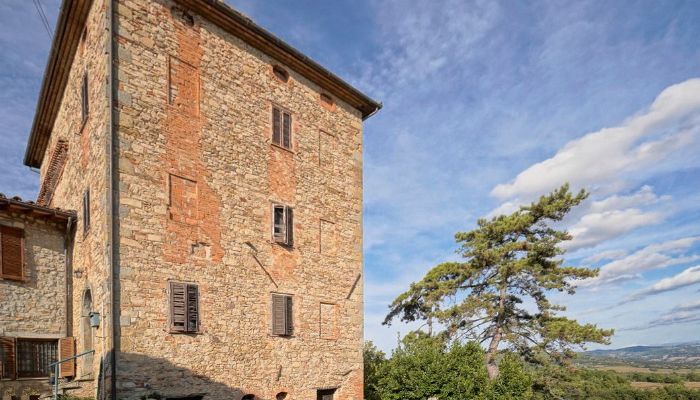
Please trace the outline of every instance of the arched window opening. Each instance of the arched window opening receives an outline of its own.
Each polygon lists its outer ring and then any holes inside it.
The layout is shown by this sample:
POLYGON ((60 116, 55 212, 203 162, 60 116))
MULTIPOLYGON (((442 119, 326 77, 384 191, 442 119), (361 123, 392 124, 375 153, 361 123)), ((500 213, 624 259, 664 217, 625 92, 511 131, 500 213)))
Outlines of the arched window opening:
POLYGON ((273 73, 276 78, 282 82, 287 83, 289 79, 289 73, 279 65, 275 65, 274 67, 273 65, 273 73))
POLYGON ((287 392, 281 392, 276 395, 276 400, 285 400, 287 397, 287 392))
MULTIPOLYGON (((83 295, 81 310, 81 335, 80 339, 81 347, 81 352, 83 352, 94 349, 94 334, 93 329, 90 323, 90 314, 93 308, 91 290, 87 288, 83 295)), ((93 353, 80 357, 79 361, 80 367, 80 377, 88 377, 92 375, 93 369, 93 353)))

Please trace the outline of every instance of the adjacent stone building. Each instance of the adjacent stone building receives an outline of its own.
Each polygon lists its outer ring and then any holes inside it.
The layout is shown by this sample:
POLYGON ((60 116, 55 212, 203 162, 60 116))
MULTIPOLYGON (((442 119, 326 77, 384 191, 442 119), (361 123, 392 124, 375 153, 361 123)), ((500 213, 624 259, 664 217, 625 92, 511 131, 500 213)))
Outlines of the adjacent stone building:
POLYGON ((24 162, 41 170, 41 188, 38 201, 42 206, 78 210, 69 256, 72 272, 67 304, 74 312, 66 315, 67 336, 75 336, 76 353, 95 348, 95 357, 80 357, 73 375, 61 383, 62 392, 101 398, 133 399, 154 396, 177 399, 362 399, 363 284, 362 271, 362 122, 381 106, 224 3, 216 0, 64 0, 24 162), (98 325, 84 319, 98 316, 98 325))
MULTIPOLYGON (((71 227, 76 218, 74 213, 45 207, 16 198, 9 198, 0 193, 0 398, 26 398, 48 392, 48 377, 52 371, 48 364, 57 359, 61 352, 72 354, 74 341, 69 337, 72 327, 68 325, 72 311, 68 302, 71 276, 69 256, 71 243, 71 227)), ((65 376, 74 375, 69 369, 73 364, 66 364, 62 372, 65 376)))

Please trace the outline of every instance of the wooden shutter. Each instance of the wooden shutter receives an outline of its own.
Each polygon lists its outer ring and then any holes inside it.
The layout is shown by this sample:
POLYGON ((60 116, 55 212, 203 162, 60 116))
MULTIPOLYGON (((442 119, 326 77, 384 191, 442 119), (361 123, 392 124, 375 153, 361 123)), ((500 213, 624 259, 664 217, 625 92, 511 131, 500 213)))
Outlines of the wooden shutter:
POLYGON ((293 335, 293 311, 292 296, 285 296, 285 327, 286 335, 293 335))
POLYGON ((24 232, 22 229, 0 226, 0 262, 2 279, 23 280, 24 252, 24 232))
POLYGON ((281 113, 279 109, 273 106, 273 113, 272 117, 273 121, 273 135, 272 139, 273 143, 278 144, 276 145, 281 145, 281 113))
POLYGON ((187 313, 186 288, 187 285, 183 283, 171 282, 170 285, 170 330, 173 332, 185 332, 186 330, 187 313))
POLYGON ((275 335, 286 335, 287 330, 286 327, 286 303, 285 299, 287 296, 272 294, 272 333, 275 335))
POLYGON ((0 337, 0 379, 16 379, 16 347, 14 338, 0 337))
POLYGON ((293 209, 289 206, 285 207, 286 225, 286 239, 285 243, 289 246, 293 246, 293 209))
MULTIPOLYGON (((73 356, 75 355, 75 339, 72 337, 67 337, 59 340, 59 357, 59 361, 73 356)), ((75 376, 75 359, 65 362, 60 365, 59 374, 61 378, 71 377, 75 376)))
POLYGON ((290 150, 291 146, 291 115, 288 113, 284 112, 283 115, 283 141, 282 146, 290 150))
POLYGON ((197 332, 199 327, 199 319, 198 296, 198 289, 197 285, 189 284, 187 287, 187 332, 197 332))

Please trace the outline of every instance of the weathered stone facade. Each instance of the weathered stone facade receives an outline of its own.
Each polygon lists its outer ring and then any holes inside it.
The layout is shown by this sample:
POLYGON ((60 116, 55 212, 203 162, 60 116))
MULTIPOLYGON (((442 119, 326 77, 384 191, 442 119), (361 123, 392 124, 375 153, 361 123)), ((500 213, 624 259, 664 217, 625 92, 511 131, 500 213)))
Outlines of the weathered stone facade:
POLYGON ((102 319, 99 333, 83 330, 84 312, 74 312, 70 322, 80 351, 90 346, 97 350, 93 362, 79 365, 78 379, 71 392, 82 396, 109 392, 113 376, 116 398, 132 399, 155 393, 171 398, 186 396, 238 400, 249 394, 259 399, 316 399, 318 389, 335 389, 334 399, 362 400, 363 289, 362 284, 362 119, 380 107, 313 63, 243 23, 257 38, 232 34, 235 14, 217 2, 201 0, 97 0, 92 5, 86 19, 86 35, 76 49, 65 91, 42 159, 49 160, 54 147, 67 143, 68 154, 59 179, 52 175, 49 161, 42 164, 42 180, 56 185, 49 202, 52 206, 81 210, 86 189, 90 191, 90 228, 84 230, 82 217, 78 220, 73 251, 73 270, 82 272, 72 283, 72 309, 99 311, 102 319), (175 281, 198 285, 198 329, 190 334, 172 333, 169 283, 175 281), (292 295, 293 335, 272 335, 272 294, 292 295), (293 246, 276 244, 272 236, 273 203, 293 208, 293 246), (272 107, 284 110, 291 116, 291 147, 287 149, 272 143, 272 107), (81 84, 88 73, 90 110, 86 121, 81 118, 81 84), (109 184, 113 181, 116 206, 113 237, 109 184), (114 174, 110 173, 110 138, 115 148, 114 174), (114 41, 114 67, 109 68, 109 45, 114 41), (270 56, 279 53, 303 71, 270 56), (116 356, 116 371, 110 371, 112 347, 116 356), (114 102, 113 123, 110 127, 110 95, 114 102), (113 16, 115 29, 111 38, 108 27, 113 16), (85 305, 88 292, 92 304, 85 305))
MULTIPOLYGON (((70 266, 66 258, 70 235, 68 219, 53 219, 44 214, 33 213, 33 204, 14 201, 9 205, 5 198, 0 198, 0 229, 8 227, 23 233, 23 257, 21 278, 10 278, 0 275, 0 338, 14 341, 12 358, 16 358, 16 340, 38 340, 50 342, 57 346, 58 340, 65 337, 70 329, 68 316, 72 313, 68 300, 68 290, 70 286, 70 266)), ((47 378, 17 377, 16 369, 0 380, 0 399, 8 399, 13 396, 26 400, 31 395, 45 394, 49 389, 47 378)), ((8 255, 0 243, 0 257, 8 255)))

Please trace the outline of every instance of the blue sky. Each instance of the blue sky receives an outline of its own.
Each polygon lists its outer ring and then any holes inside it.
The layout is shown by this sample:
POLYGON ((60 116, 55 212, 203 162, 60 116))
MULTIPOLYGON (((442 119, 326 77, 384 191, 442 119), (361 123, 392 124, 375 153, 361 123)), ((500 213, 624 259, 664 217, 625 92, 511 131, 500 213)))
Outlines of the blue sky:
MULTIPOLYGON (((235 7, 384 104, 384 109, 365 124, 365 336, 387 350, 395 345, 397 331, 405 333, 410 327, 404 325, 380 326, 390 301, 437 262, 455 258, 454 232, 473 228, 477 217, 507 212, 566 181, 593 194, 564 223, 574 235, 566 259, 570 264, 602 267, 600 278, 584 282, 576 296, 554 296, 569 309, 566 315, 616 329, 614 347, 697 340, 700 327, 700 149, 700 7, 696 1, 559 2, 433 1, 229 1, 235 7)), ((50 43, 31 2, 16 0, 0 3, 0 80, 4 88, 0 95, 0 117, 4 121, 0 151, 0 191, 33 199, 37 191, 37 176, 21 163, 50 43)), ((53 28, 59 1, 41 0, 53 28)))

